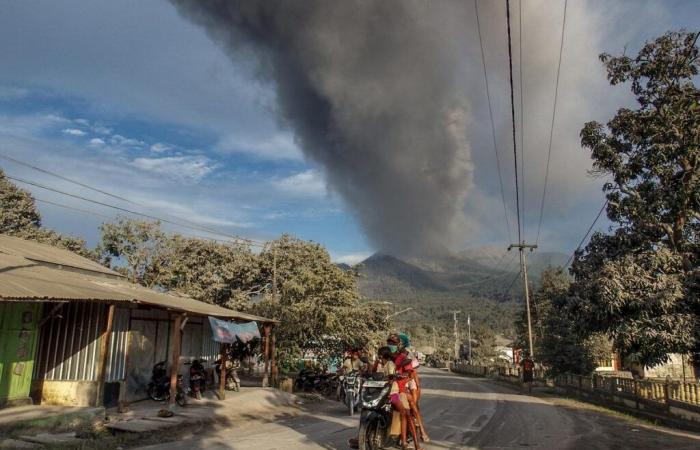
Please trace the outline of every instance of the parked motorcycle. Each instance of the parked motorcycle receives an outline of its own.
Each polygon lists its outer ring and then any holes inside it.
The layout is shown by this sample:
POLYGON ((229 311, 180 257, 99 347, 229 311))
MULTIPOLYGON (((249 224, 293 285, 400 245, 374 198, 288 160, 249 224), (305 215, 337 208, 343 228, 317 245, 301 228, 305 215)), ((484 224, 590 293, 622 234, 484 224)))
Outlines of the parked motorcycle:
POLYGON ((350 415, 353 416, 356 410, 358 409, 360 400, 360 392, 363 380, 358 371, 353 371, 345 374, 343 381, 343 387, 341 393, 344 402, 348 409, 350 415))
POLYGON ((359 450, 376 450, 387 447, 390 443, 390 432, 392 417, 392 406, 390 400, 390 390, 391 382, 383 380, 365 380, 360 391, 360 402, 361 412, 359 432, 359 450))
MULTIPOLYGON (((225 365, 226 370, 225 377, 225 382, 224 386, 226 390, 239 391, 240 387, 240 379, 237 373, 237 364, 232 361, 227 359, 225 365)), ((221 377, 221 368, 222 360, 220 359, 215 361, 214 365, 217 376, 221 377)))
MULTIPOLYGON (((147 393, 150 398, 155 401, 166 401, 170 399, 170 377, 167 372, 166 367, 167 363, 162 361, 153 366, 151 380, 147 388, 147 393)), ((183 408, 186 404, 184 383, 182 375, 178 375, 176 385, 176 395, 175 399, 177 404, 183 408)))
POLYGON ((202 392, 204 392, 206 388, 206 373, 204 367, 200 361, 195 359, 190 364, 189 374, 190 376, 190 386, 191 394, 196 400, 201 400, 202 396, 202 392))

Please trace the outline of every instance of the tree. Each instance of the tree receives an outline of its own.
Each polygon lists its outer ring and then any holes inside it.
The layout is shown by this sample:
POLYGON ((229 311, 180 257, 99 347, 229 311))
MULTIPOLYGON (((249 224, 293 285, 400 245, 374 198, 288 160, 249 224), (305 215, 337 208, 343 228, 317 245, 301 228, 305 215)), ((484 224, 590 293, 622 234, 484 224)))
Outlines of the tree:
POLYGON ((41 217, 36 207, 35 200, 28 191, 19 188, 7 179, 4 172, 0 169, 0 233, 6 234, 66 249, 86 257, 95 259, 94 253, 87 249, 85 241, 79 238, 63 235, 52 230, 42 227, 41 217))
POLYGON ((161 251, 155 253, 150 274, 155 284, 164 288, 181 292, 198 300, 236 309, 245 308, 252 293, 265 291, 265 285, 260 283, 260 270, 257 258, 252 252, 248 244, 239 242, 224 243, 196 238, 186 238, 179 235, 168 236, 163 244, 165 248, 161 251))
POLYGON ((252 310, 262 315, 279 319, 281 323, 276 332, 279 345, 278 360, 283 370, 289 370, 296 359, 306 354, 312 354, 319 358, 328 358, 340 355, 347 347, 362 347, 379 344, 385 338, 388 327, 385 309, 369 304, 361 304, 357 289, 355 272, 343 270, 333 263, 327 251, 319 244, 300 240, 284 234, 280 239, 270 242, 260 254, 261 281, 277 285, 277 292, 273 292, 258 304, 253 306, 252 310))
POLYGON ((577 253, 571 270, 576 281, 572 287, 579 322, 590 324, 590 331, 609 333, 617 349, 644 365, 652 365, 665 361, 669 352, 698 353, 700 336, 697 268, 699 263, 700 199, 700 92, 693 82, 698 72, 698 33, 680 32, 668 33, 644 45, 636 57, 600 55, 612 85, 628 82, 638 104, 638 109, 621 108, 607 126, 594 122, 587 123, 581 133, 581 144, 592 152, 594 172, 611 180, 602 186, 608 200, 607 215, 617 228, 611 235, 595 234, 584 251, 577 253))
POLYGON ((131 282, 141 284, 148 287, 154 287, 157 282, 157 274, 159 270, 158 263, 163 261, 159 258, 160 254, 165 251, 166 235, 161 229, 160 222, 151 222, 131 219, 121 216, 113 223, 104 223, 100 226, 101 238, 97 251, 104 264, 123 273, 131 282), (126 263, 126 265, 112 264, 115 258, 126 263))

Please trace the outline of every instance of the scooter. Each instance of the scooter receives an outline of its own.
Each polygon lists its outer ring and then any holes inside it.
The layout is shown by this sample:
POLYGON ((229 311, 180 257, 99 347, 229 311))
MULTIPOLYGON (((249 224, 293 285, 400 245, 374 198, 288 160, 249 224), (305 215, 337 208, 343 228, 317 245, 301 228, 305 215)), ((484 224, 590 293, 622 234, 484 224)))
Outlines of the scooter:
POLYGON ((190 384, 191 394, 196 400, 201 400, 202 396, 202 392, 204 392, 206 388, 206 373, 204 367, 199 360, 194 359, 191 363, 189 372, 190 376, 190 384))
POLYGON ((343 392, 343 400, 348 409, 349 413, 352 417, 357 409, 358 409, 360 401, 360 393, 363 380, 358 371, 352 371, 344 376, 342 394, 343 392))
MULTIPOLYGON (((153 366, 151 380, 147 388, 147 393, 150 398, 155 401, 166 401, 170 399, 170 378, 167 373, 165 361, 162 361, 153 366)), ((179 406, 184 407, 186 403, 185 394, 186 394, 182 375, 178 375, 176 385, 176 402, 179 406)))
POLYGON ((391 382, 384 380, 371 380, 365 380, 360 391, 360 400, 361 414, 358 440, 359 442, 359 450, 378 450, 387 447, 391 442, 390 432, 392 419, 393 410, 390 400, 390 392, 391 382))
MULTIPOLYGON (((236 364, 232 361, 227 359, 225 365, 226 370, 225 375, 225 382, 224 386, 226 390, 239 391, 240 387, 240 378, 238 377, 236 364)), ((222 360, 220 359, 215 362, 215 369, 217 376, 221 377, 221 366, 222 360)))

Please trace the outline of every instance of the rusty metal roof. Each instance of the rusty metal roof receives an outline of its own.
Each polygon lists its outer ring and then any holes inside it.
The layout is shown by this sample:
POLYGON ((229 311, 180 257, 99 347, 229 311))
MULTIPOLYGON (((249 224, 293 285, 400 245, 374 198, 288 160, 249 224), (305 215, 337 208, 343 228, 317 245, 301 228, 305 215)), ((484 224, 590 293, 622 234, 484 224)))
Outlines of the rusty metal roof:
POLYGON ((68 251, 21 239, 0 235, 0 301, 68 301, 75 300, 136 303, 158 307, 175 311, 242 320, 254 320, 260 322, 277 322, 274 320, 239 312, 183 296, 160 292, 138 285, 130 283, 117 273, 94 262, 68 251))

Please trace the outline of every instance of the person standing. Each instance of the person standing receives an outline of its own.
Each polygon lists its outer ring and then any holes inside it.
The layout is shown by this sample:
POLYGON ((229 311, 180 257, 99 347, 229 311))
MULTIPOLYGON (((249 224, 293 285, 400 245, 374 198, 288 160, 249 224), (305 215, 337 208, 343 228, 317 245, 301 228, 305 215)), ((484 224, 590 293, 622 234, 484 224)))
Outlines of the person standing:
POLYGON ((534 380, 534 372, 535 366, 534 362, 529 355, 526 355, 520 363, 521 367, 522 376, 523 390, 527 389, 527 393, 531 393, 532 388, 532 384, 534 380))

